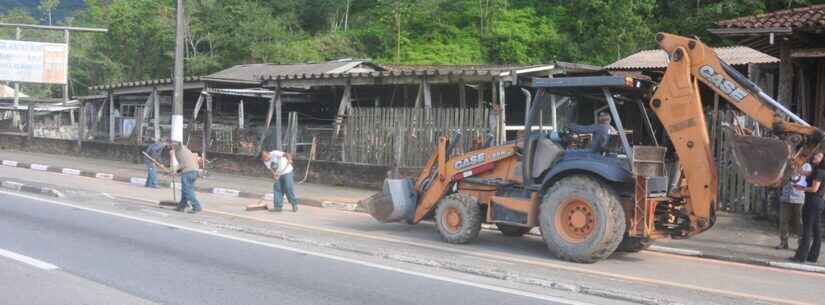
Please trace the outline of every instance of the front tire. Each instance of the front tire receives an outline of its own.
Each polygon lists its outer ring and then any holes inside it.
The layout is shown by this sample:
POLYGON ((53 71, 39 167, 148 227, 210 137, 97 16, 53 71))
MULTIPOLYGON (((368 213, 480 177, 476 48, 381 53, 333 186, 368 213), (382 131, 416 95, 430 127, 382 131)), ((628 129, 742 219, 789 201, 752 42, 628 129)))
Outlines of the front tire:
POLYGON ((592 263, 608 257, 616 250, 622 240, 626 228, 625 215, 618 196, 614 189, 600 181, 588 176, 576 175, 563 178, 552 185, 546 192, 543 197, 539 213, 539 222, 543 238, 550 252, 555 256, 561 259, 581 263, 592 263))
POLYGON ((476 199, 470 196, 459 194, 452 194, 441 199, 439 202, 435 212, 436 225, 439 233, 444 241, 455 244, 463 244, 471 242, 477 239, 481 229, 482 217, 481 208, 476 199))

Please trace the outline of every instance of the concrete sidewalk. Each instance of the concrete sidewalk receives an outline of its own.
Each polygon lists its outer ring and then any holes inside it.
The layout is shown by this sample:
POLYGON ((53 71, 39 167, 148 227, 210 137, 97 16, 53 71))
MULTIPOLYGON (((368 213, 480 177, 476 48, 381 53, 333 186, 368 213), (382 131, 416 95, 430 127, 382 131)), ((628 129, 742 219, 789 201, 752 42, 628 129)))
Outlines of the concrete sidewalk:
MULTIPOLYGON (((660 252, 796 270, 825 273, 825 252, 818 264, 799 264, 788 261, 796 246, 796 238, 791 239, 791 250, 774 250, 779 241, 777 231, 770 223, 754 220, 753 216, 719 213, 716 225, 706 232, 687 240, 657 240, 649 250, 660 252)), ((146 172, 142 164, 90 159, 66 156, 5 151, 0 151, 0 158, 5 166, 21 167, 37 171, 49 171, 71 175, 76 175, 121 181, 142 186, 146 172)), ((198 192, 220 195, 213 198, 228 198, 224 196, 251 199, 265 198, 270 201, 272 182, 264 178, 227 175, 212 172, 207 179, 198 180, 198 192)), ((372 195, 376 191, 343 187, 312 184, 299 184, 296 191, 302 204, 353 211, 358 209, 358 202, 372 195)), ((243 209, 237 200, 209 200, 209 206, 218 210, 238 212, 243 209)), ((145 199, 159 200, 168 196, 168 190, 147 190, 145 199)), ((42 194, 42 188, 35 188, 42 194)), ((167 186, 169 180, 163 180, 167 186)))
POLYGON ((689 239, 679 240, 664 240, 656 241, 651 249, 665 252, 669 251, 678 254, 695 256, 760 265, 775 266, 790 266, 800 270, 825 272, 825 250, 821 253, 819 262, 815 264, 796 264, 787 259, 793 255, 797 245, 797 237, 793 236, 789 239, 790 250, 778 250, 773 248, 779 244, 778 228, 775 224, 761 220, 756 220, 752 215, 740 215, 721 212, 717 216, 717 222, 710 230, 689 239))
MULTIPOLYGON (((0 150, 0 158, 5 166, 25 167, 34 170, 49 171, 71 175, 79 175, 120 181, 140 185, 145 184, 146 170, 142 163, 133 163, 83 158, 71 156, 0 150)), ((248 177, 209 172, 207 177, 199 179, 196 184, 198 192, 219 194, 247 198, 264 198, 271 200, 273 180, 261 177, 248 177)), ((370 196, 377 191, 371 190, 306 183, 300 184, 296 182, 296 193, 302 203, 317 206, 325 204, 342 205, 354 210, 358 202, 370 196)), ((169 187, 170 181, 168 176, 159 174, 158 181, 161 186, 169 187)), ((296 178, 303 175, 298 173, 301 169, 296 169, 296 178)), ((261 170, 265 170, 262 163, 261 170)))

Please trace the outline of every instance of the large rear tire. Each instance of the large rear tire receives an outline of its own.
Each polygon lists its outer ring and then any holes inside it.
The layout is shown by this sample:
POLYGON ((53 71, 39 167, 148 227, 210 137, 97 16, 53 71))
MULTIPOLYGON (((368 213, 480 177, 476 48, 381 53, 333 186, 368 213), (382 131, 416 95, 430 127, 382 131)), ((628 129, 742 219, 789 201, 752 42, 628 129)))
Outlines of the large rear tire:
POLYGON ((471 242, 477 239, 481 229, 482 215, 481 208, 476 199, 470 196, 459 194, 452 194, 441 199, 438 204, 435 214, 436 225, 439 233, 444 241, 455 244, 463 244, 471 242))
POLYGON ((588 176, 576 175, 563 178, 552 185, 546 192, 543 197, 539 213, 539 222, 543 238, 550 252, 555 256, 561 259, 581 263, 592 263, 608 257, 616 250, 622 240, 626 229, 625 216, 618 195, 614 189, 598 180, 588 176))
POLYGON ((501 233, 505 236, 512 237, 518 237, 522 236, 527 233, 531 230, 531 228, 505 224, 500 223, 496 223, 496 226, 501 233))

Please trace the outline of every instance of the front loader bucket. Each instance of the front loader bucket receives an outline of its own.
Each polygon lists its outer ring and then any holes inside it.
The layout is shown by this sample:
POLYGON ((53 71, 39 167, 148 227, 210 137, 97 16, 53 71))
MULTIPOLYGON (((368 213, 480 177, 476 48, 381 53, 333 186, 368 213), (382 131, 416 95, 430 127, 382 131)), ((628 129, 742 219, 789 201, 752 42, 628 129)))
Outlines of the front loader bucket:
POLYGON ((411 220, 417 204, 417 195, 413 190, 413 181, 410 179, 386 179, 384 182, 383 192, 376 194, 362 202, 361 204, 373 218, 381 222, 387 223, 411 220))
POLYGON ((791 150, 788 144, 778 139, 753 136, 739 136, 730 131, 733 158, 740 172, 748 183, 758 186, 774 187, 778 186, 783 182, 789 162, 791 150))

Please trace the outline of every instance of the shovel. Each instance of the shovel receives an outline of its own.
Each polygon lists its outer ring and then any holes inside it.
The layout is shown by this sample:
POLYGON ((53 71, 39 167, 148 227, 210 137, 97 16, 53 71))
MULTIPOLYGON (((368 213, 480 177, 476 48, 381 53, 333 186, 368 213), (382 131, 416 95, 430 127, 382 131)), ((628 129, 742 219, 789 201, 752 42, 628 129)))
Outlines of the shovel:
POLYGON ((732 147, 732 152, 733 158, 742 177, 749 183, 757 186, 770 187, 778 187, 784 182, 792 151, 790 146, 785 142, 779 139, 746 135, 738 135, 732 130, 727 130, 732 147))
POLYGON ((178 202, 176 198, 175 175, 170 173, 172 172, 161 163, 154 159, 145 152, 142 152, 143 155, 154 164, 161 169, 169 173, 172 179, 171 182, 171 188, 173 197, 173 201, 163 200, 159 202, 159 206, 177 206, 178 202))

